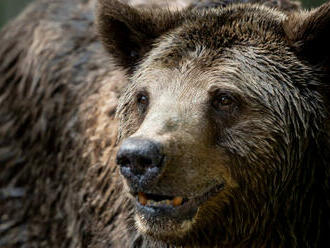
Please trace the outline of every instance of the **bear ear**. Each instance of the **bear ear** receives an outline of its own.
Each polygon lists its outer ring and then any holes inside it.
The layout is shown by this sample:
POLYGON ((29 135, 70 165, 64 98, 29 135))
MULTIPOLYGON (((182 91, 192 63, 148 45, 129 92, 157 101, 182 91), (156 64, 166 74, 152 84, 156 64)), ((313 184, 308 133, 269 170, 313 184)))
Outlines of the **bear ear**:
POLYGON ((161 9, 152 10, 150 9, 137 9, 116 0, 99 0, 98 3, 96 15, 96 22, 98 34, 102 41, 107 51, 115 58, 117 63, 131 71, 136 64, 151 48, 153 43, 159 36, 176 27, 183 21, 183 14, 179 12, 170 12, 169 10, 161 9))
POLYGON ((330 2, 327 2, 320 7, 309 12, 292 13, 283 24, 284 29, 290 44, 295 50, 298 56, 302 57, 314 65, 318 66, 321 70, 329 75, 330 63, 330 37, 329 33, 330 29, 330 2))

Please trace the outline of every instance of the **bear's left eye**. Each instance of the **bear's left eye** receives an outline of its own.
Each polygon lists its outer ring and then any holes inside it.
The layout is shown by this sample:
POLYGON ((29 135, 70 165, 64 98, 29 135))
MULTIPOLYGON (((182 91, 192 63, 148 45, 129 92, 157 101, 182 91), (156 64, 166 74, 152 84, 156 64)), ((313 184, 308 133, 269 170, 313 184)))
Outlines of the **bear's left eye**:
POLYGON ((226 94, 219 94, 221 95, 216 95, 213 100, 212 103, 213 108, 218 111, 224 111, 229 110, 229 108, 233 105, 234 101, 232 97, 230 95, 226 94))

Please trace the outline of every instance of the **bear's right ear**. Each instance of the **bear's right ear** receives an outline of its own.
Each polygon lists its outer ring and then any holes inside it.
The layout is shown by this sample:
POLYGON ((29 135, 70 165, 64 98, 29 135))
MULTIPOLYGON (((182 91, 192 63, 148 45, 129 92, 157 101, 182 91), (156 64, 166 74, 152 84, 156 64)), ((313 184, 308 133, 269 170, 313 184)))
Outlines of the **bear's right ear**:
POLYGON ((151 11, 151 9, 147 10, 137 9, 116 0, 99 0, 96 14, 97 18, 97 28, 98 34, 108 52, 115 58, 117 63, 131 71, 134 66, 151 48, 152 44, 159 36, 176 27, 183 21, 183 14, 179 12, 171 12, 168 10, 157 9, 151 11))

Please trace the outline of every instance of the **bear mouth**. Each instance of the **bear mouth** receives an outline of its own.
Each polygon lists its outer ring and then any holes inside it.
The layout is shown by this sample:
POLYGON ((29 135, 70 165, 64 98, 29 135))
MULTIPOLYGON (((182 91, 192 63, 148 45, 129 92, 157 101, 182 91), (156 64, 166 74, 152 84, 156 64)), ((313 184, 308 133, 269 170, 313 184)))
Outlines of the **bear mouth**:
POLYGON ((165 206, 170 207, 170 206, 175 207, 182 205, 188 201, 188 200, 189 199, 178 196, 175 197, 171 196, 162 195, 152 194, 148 194, 141 192, 139 192, 137 196, 137 200, 140 204, 144 206, 155 207, 165 206))
POLYGON ((136 204, 136 208, 139 213, 143 215, 146 219, 163 218, 169 219, 183 220, 192 219, 196 214, 198 209, 201 205, 212 197, 216 195, 224 188, 224 184, 219 184, 214 186, 209 190, 202 194, 198 196, 189 198, 188 197, 176 196, 157 194, 152 193, 139 192, 135 194, 136 204))

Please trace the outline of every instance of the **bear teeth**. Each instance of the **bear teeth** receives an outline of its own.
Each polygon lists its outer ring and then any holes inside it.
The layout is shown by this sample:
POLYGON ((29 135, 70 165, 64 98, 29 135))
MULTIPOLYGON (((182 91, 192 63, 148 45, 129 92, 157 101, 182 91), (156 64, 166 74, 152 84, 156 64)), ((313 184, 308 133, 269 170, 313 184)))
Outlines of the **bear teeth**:
POLYGON ((174 197, 172 201, 172 204, 174 207, 179 206, 183 203, 183 198, 181 197, 174 197))
POLYGON ((146 206, 146 205, 151 206, 171 206, 176 207, 182 205, 183 201, 183 198, 181 197, 175 197, 171 200, 167 199, 159 201, 155 201, 147 198, 146 194, 142 192, 139 192, 138 195, 138 200, 141 205, 146 206))
POLYGON ((141 205, 145 206, 146 205, 148 200, 145 194, 141 192, 139 192, 138 195, 138 199, 141 205))

